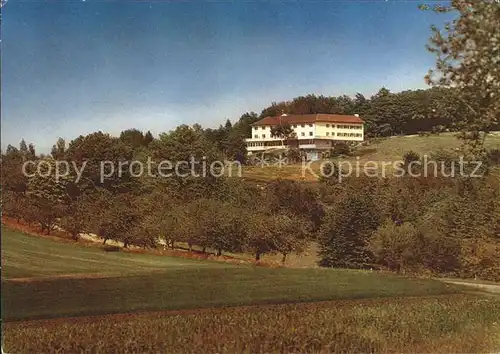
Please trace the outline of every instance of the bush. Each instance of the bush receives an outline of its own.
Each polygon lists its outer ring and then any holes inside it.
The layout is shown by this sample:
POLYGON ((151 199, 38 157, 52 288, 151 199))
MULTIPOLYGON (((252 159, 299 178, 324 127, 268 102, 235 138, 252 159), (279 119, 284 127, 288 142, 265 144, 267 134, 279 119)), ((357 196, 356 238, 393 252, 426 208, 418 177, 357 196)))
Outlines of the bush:
POLYGON ((102 247, 105 252, 117 252, 121 250, 122 249, 118 246, 109 245, 105 245, 102 247))
POLYGON ((371 237, 368 247, 375 257, 377 261, 389 267, 389 269, 399 271, 406 268, 412 268, 418 261, 422 240, 419 236, 419 232, 412 223, 406 222, 399 225, 391 220, 387 220, 371 237))
POLYGON ((493 149, 489 151, 488 150, 487 157, 488 163, 492 165, 500 165, 500 149, 493 149))
POLYGON ((324 222, 319 231, 319 243, 320 249, 319 253, 321 266, 338 267, 351 267, 358 268, 362 265, 370 262, 372 257, 366 246, 369 235, 379 227, 379 212, 370 195, 360 191, 361 192, 346 195, 334 206, 327 212, 324 222))
POLYGON ((342 155, 346 155, 346 156, 350 155, 351 150, 349 145, 345 142, 341 141, 337 142, 333 142, 332 147, 330 154, 331 157, 334 157, 342 155))

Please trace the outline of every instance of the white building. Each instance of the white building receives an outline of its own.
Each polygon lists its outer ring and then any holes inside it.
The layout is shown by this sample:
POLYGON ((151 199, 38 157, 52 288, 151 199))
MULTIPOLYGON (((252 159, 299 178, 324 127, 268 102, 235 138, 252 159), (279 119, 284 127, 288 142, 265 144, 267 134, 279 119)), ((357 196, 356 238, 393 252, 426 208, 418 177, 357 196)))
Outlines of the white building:
POLYGON ((287 143, 282 141, 280 138, 271 136, 271 127, 281 124, 288 123, 293 129, 297 137, 289 142, 290 147, 293 145, 306 153, 307 158, 313 160, 320 158, 322 152, 330 150, 335 141, 364 141, 364 122, 358 116, 326 114, 308 114, 306 115, 286 115, 264 118, 256 122, 252 126, 252 137, 246 140, 247 150, 249 154, 275 149, 287 143))

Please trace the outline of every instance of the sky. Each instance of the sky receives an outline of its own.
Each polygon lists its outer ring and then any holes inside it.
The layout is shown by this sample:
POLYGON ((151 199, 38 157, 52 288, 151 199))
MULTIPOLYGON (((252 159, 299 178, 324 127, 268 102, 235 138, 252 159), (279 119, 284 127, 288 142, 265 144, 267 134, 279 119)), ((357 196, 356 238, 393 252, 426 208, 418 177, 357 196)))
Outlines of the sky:
POLYGON ((419 1, 272 1, 196 2, 131 0, 127 1, 77 0, 71 1, 9 0, 2 10, 2 91, 1 120, 2 150, 9 144, 17 146, 22 138, 36 146, 38 152, 48 152, 59 136, 67 140, 99 130, 116 135, 128 128, 150 130, 155 134, 171 130, 178 125, 199 123, 206 127, 216 127, 228 118, 234 121, 247 111, 259 112, 273 101, 289 100, 307 94, 335 95, 362 93, 369 96, 384 86, 395 92, 407 89, 426 88, 423 78, 436 59, 425 49, 432 24, 443 24, 444 16, 418 10, 419 1))

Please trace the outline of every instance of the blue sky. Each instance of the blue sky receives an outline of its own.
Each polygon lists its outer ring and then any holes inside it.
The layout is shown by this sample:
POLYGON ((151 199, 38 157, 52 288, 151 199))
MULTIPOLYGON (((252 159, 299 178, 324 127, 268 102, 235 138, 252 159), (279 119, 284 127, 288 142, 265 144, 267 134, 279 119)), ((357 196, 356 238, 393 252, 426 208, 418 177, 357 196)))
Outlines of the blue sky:
POLYGON ((434 64, 434 57, 425 50, 430 25, 443 23, 443 16, 417 10, 418 1, 299 1, 205 2, 144 1, 108 2, 91 0, 64 2, 10 0, 2 10, 2 149, 9 143, 18 145, 21 138, 34 143, 39 152, 48 152, 59 136, 68 141, 80 135, 100 130, 115 134, 127 128, 149 129, 155 134, 169 130, 182 123, 216 127, 227 118, 235 120, 246 111, 259 111, 273 101, 279 101, 310 93, 332 95, 361 93, 371 95, 384 85, 393 91, 425 87, 423 77, 434 64))

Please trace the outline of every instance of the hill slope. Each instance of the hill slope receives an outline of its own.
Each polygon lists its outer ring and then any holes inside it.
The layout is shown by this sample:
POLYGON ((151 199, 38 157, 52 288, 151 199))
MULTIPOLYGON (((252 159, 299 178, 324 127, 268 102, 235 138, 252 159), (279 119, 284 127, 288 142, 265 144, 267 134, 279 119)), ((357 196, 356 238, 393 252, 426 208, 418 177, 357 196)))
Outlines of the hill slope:
POLYGON ((325 300, 448 294, 459 292, 461 288, 437 281, 407 278, 370 272, 347 270, 270 268, 230 265, 216 262, 188 260, 162 256, 122 253, 105 253, 100 249, 59 242, 3 229, 2 258, 4 275, 2 281, 3 319, 10 320, 104 314, 142 311, 278 303, 302 302, 325 300), (73 275, 44 279, 44 275, 73 275), (86 277, 87 273, 100 274, 100 277, 86 277))
POLYGON ((76 243, 69 243, 59 242, 49 239, 28 235, 2 227, 2 279, 81 274, 124 275, 147 271, 162 271, 173 268, 186 268, 193 267, 198 268, 207 267, 212 268, 232 266, 231 265, 212 261, 203 261, 146 254, 135 254, 123 252, 107 252, 97 247, 86 247, 76 243))

